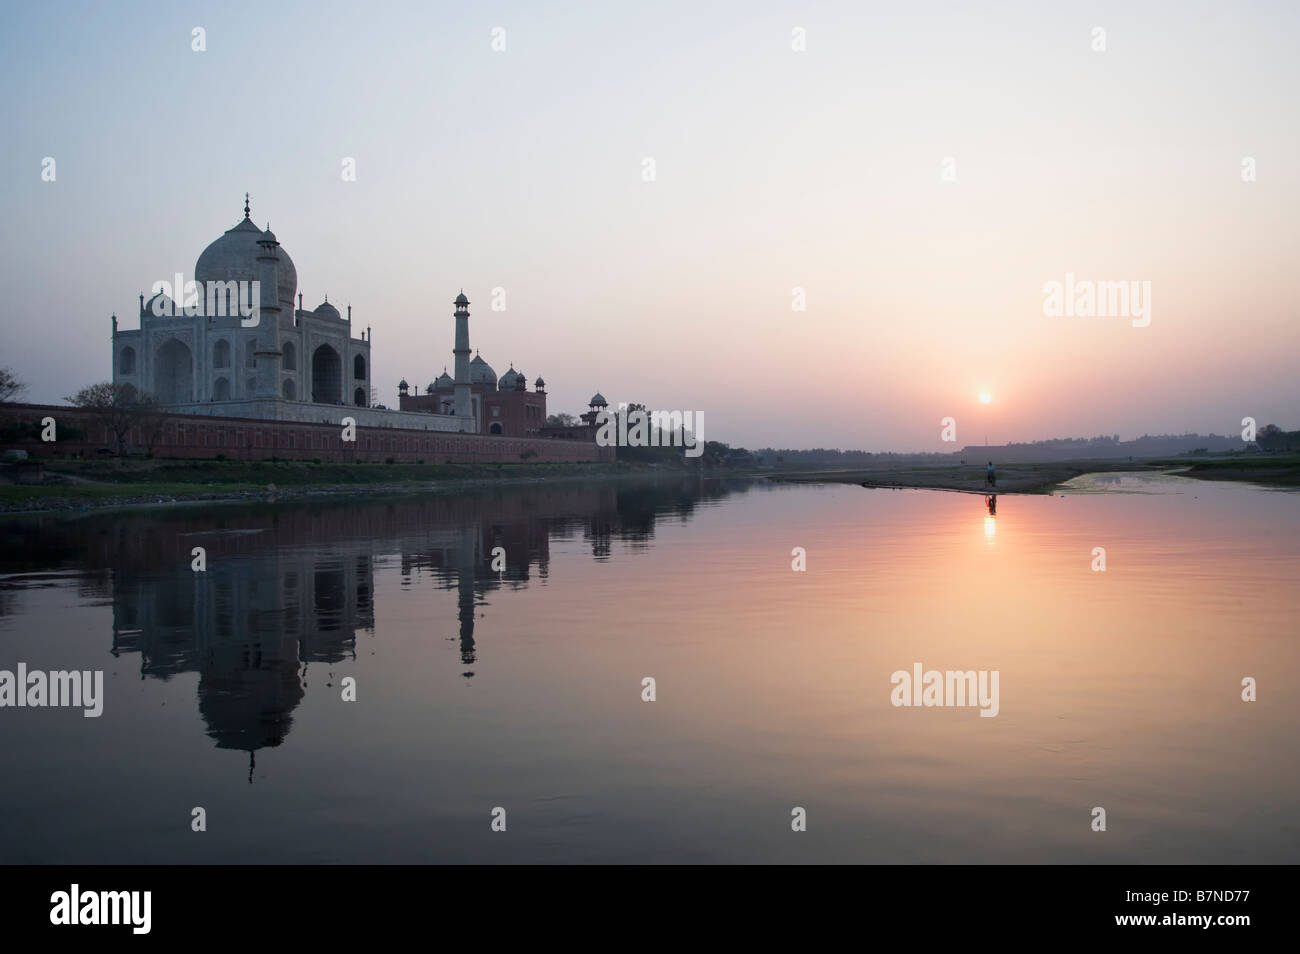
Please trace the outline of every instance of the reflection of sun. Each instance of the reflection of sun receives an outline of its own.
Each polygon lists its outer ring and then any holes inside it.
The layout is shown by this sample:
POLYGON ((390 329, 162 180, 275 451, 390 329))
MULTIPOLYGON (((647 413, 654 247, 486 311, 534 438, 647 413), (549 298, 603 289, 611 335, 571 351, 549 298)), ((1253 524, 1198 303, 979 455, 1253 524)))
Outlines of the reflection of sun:
POLYGON ((982 392, 979 396, 980 402, 984 404, 989 404, 992 399, 991 393, 987 392, 982 392))
POLYGON ((984 531, 987 542, 993 543, 996 535, 996 518, 990 514, 984 517, 984 531))

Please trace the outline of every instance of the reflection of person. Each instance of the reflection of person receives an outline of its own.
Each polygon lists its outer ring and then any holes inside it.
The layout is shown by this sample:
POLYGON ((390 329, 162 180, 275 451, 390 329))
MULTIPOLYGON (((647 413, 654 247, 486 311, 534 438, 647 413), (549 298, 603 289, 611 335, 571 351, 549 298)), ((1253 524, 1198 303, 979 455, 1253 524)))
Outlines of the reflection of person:
POLYGON ((990 460, 988 463, 986 480, 989 486, 996 486, 996 475, 995 468, 992 462, 990 460))
POLYGON ((996 494, 991 495, 986 495, 986 504, 989 515, 996 516, 996 494))

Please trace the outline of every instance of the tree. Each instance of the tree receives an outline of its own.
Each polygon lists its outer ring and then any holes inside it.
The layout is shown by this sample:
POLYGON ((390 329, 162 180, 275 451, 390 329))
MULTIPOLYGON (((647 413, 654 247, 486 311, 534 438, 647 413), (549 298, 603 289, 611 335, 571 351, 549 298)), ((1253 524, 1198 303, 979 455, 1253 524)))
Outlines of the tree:
POLYGON ((166 417, 158 410, 156 401, 151 395, 141 392, 131 384, 115 384, 111 382, 101 382, 84 387, 74 395, 66 398, 73 405, 87 409, 107 412, 108 423, 115 440, 115 452, 121 456, 127 448, 127 436, 133 427, 141 425, 147 447, 151 450, 161 434, 162 424, 166 417))
POLYGON ((1286 431, 1275 425, 1269 424, 1259 430, 1256 436, 1256 442, 1261 449, 1267 452, 1283 452, 1290 451, 1293 447, 1300 446, 1300 431, 1286 431))
POLYGON ((546 426, 551 427, 572 427, 577 426, 580 422, 575 416, 563 412, 549 415, 546 420, 546 426))
POLYGON ((9 368, 0 368, 0 403, 11 401, 26 389, 27 385, 19 380, 9 368))
POLYGON ((168 416, 151 395, 143 395, 141 402, 138 406, 140 431, 147 452, 152 455, 158 443, 162 438, 164 429, 168 416))

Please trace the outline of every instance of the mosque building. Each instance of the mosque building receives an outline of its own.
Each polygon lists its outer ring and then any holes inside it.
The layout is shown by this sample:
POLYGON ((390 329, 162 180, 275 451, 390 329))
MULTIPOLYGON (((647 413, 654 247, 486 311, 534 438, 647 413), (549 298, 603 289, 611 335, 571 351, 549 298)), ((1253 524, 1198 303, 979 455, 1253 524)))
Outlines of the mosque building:
POLYGON ((547 417, 545 381, 538 376, 531 392, 527 390, 527 377, 512 367, 499 379, 491 366, 478 354, 470 361, 468 338, 469 301, 462 291, 455 300, 456 344, 453 354, 456 377, 449 376, 446 370, 427 386, 424 394, 413 393, 405 378, 399 383, 399 405, 401 410, 439 414, 468 413, 477 423, 478 433, 497 435, 537 437, 545 426, 547 417))

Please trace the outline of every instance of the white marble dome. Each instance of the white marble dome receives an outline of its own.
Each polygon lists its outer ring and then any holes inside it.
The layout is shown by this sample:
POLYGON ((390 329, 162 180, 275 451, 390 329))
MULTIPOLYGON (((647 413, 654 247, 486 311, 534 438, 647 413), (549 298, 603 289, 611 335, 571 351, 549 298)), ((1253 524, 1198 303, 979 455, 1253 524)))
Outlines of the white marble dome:
MULTIPOLYGON (((247 217, 207 246, 197 260, 194 271, 195 279, 200 282, 217 281, 256 281, 259 273, 257 258, 262 252, 257 243, 262 238, 263 232, 247 217)), ((292 308, 297 285, 296 268, 283 246, 278 249, 279 262, 277 268, 277 301, 284 307, 292 308)))

